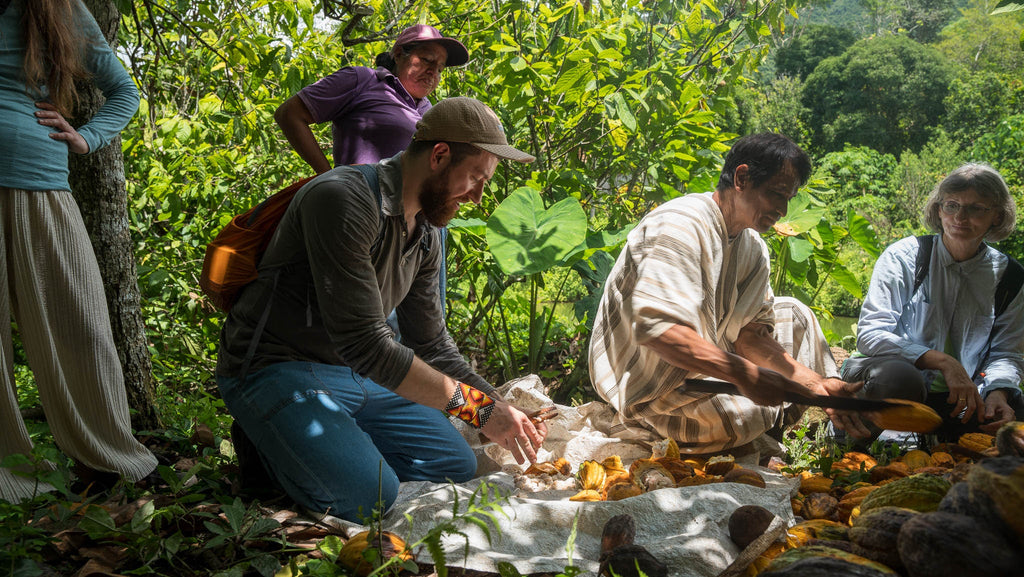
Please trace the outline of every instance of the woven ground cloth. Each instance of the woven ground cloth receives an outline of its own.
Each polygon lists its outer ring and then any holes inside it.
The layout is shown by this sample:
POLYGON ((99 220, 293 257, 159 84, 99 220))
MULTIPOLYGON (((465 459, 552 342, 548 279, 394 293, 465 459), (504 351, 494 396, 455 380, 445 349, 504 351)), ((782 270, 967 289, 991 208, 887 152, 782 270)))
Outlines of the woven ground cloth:
MULTIPOLYGON (((443 539, 448 566, 496 573, 500 562, 509 562, 522 574, 547 572, 558 573, 571 563, 589 573, 597 572, 601 531, 610 517, 628 512, 636 520, 636 541, 669 567, 670 576, 728 576, 736 565, 744 565, 768 544, 753 544, 743 553, 729 539, 727 525, 730 514, 741 505, 761 505, 779 517, 771 529, 776 533, 794 522, 789 498, 796 493, 799 482, 756 466, 763 452, 748 448, 745 453, 735 455, 738 462, 761 473, 768 486, 764 488, 732 483, 661 489, 616 502, 572 502, 567 499, 577 491, 570 489, 533 492, 516 488, 516 474, 520 469, 508 452, 493 444, 482 444, 475 430, 460 427, 479 457, 478 478, 464 484, 402 483, 397 501, 383 518, 383 528, 401 535, 409 544, 418 540, 440 521, 452 519, 452 508, 457 498, 461 509, 482 483, 508 497, 497 516, 497 525, 489 523, 490 539, 480 527, 469 523, 459 528, 469 539, 456 535, 443 539), (570 549, 570 536, 574 523, 577 530, 570 549)), ((619 455, 627 467, 634 459, 650 457, 653 449, 647 444, 623 442, 605 435, 603 424, 611 422, 611 407, 594 401, 578 407, 558 406, 559 416, 549 422, 549 435, 537 457, 543 462, 565 457, 576 471, 581 461, 619 455)), ((504 397, 529 412, 551 405, 538 378, 533 376, 513 381, 500 388, 504 397)), ((366 527, 327 517, 329 524, 341 527, 350 535, 366 527)), ((416 551, 421 562, 431 562, 428 552, 416 551)))

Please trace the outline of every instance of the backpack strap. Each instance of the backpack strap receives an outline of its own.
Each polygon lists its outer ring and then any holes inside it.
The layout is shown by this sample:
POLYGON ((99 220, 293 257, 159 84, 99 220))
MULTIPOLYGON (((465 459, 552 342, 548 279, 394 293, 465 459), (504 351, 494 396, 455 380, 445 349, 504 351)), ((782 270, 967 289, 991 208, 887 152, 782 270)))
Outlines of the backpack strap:
POLYGON ((917 255, 915 263, 914 282, 911 293, 911 296, 915 294, 927 276, 929 272, 931 256, 934 242, 934 235, 921 235, 916 237, 919 245, 919 251, 917 255))
POLYGON ((1021 290, 1024 285, 1024 267, 1015 259, 1007 255, 1008 261, 1007 266, 995 290, 995 317, 998 317, 1005 312, 1011 302, 1021 290))
POLYGON ((374 192, 377 202, 378 207, 380 208, 379 215, 380 224, 378 236, 375 241, 371 246, 371 254, 375 254, 379 249, 383 239, 385 218, 383 208, 383 199, 379 184, 379 177, 376 169, 376 165, 370 164, 349 165, 362 173, 370 189, 374 192))
POLYGON ((990 354, 995 331, 995 323, 1006 310, 1011 302, 1024 286, 1024 267, 1013 258, 1007 255, 1008 261, 1007 266, 996 287, 994 299, 994 314, 993 325, 988 336, 984 355, 979 363, 972 380, 976 379, 980 374, 990 354))
MULTIPOLYGON (((253 333, 241 370, 241 379, 240 384, 244 384, 259 341, 270 315, 273 299, 281 272, 283 267, 277 267, 274 273, 272 287, 264 310, 253 333)), ((371 254, 378 251, 383 238, 384 228, 383 200, 379 185, 379 179, 376 169, 376 165, 368 164, 348 165, 358 170, 364 177, 369 187, 374 193, 378 204, 380 217, 380 224, 378 236, 371 248, 371 254)))

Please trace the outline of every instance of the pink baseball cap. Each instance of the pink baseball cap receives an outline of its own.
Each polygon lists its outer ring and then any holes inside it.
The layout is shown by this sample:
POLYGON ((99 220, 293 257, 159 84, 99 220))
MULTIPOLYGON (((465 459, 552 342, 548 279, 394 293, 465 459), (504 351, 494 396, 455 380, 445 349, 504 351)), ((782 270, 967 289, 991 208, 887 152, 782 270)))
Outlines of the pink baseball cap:
POLYGON ((393 48, 399 48, 411 43, 430 42, 436 42, 445 48, 447 52, 447 59, 444 66, 462 66, 468 61, 469 56, 467 48, 458 40, 444 36, 434 27, 423 24, 418 24, 405 29, 398 37, 395 42, 393 48))

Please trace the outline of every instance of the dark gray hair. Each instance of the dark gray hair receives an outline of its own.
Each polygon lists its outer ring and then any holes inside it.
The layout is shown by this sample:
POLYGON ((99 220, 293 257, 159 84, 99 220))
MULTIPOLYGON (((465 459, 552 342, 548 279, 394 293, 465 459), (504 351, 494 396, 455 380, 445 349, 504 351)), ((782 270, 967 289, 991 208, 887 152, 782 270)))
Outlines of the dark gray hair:
POLYGON ((412 42, 399 47, 394 47, 392 51, 380 53, 375 57, 375 67, 380 67, 386 69, 394 75, 397 71, 397 58, 401 56, 406 56, 412 53, 413 50, 422 43, 416 42, 412 42))
POLYGON ((958 193, 973 189, 979 196, 991 202, 1001 219, 999 223, 992 226, 985 236, 985 241, 996 242, 1004 239, 1015 230, 1016 214, 1016 205, 1003 178, 998 171, 983 163, 966 163, 950 173, 933 189, 925 205, 923 219, 925 224, 930 230, 941 233, 942 229, 940 214, 940 206, 947 195, 958 193))

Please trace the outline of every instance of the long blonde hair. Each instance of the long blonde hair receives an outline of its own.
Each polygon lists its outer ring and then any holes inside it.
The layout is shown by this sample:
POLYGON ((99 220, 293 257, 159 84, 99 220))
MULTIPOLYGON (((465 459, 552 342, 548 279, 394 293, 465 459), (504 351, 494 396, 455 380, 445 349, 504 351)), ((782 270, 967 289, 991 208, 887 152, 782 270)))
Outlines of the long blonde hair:
POLYGON ((40 86, 45 85, 49 91, 49 100, 65 116, 69 115, 78 100, 74 82, 86 79, 90 76, 84 65, 85 40, 81 27, 77 22, 73 0, 25 0, 22 22, 26 47, 23 68, 27 88, 30 93, 41 94, 40 86))

